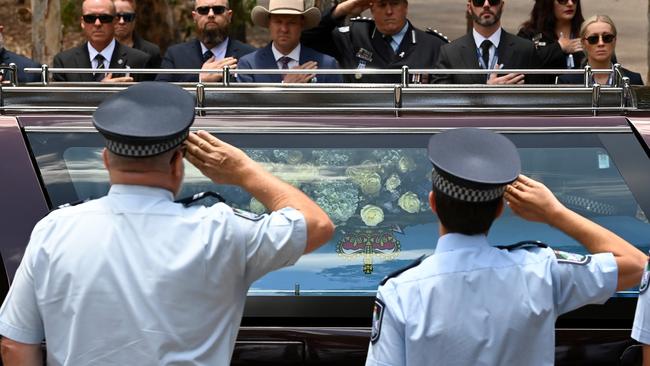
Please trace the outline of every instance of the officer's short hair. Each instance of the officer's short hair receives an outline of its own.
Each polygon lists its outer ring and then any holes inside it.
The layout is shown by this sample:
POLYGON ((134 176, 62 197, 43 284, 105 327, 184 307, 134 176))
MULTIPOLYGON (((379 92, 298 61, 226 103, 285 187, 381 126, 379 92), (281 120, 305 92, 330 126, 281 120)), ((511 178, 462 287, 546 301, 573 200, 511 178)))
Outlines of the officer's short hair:
POLYGON ((497 215, 498 208, 502 198, 484 202, 471 202, 463 201, 453 198, 442 192, 434 185, 432 189, 435 195, 436 212, 439 220, 446 229, 451 233, 458 233, 466 235, 473 235, 485 233, 489 230, 497 215))

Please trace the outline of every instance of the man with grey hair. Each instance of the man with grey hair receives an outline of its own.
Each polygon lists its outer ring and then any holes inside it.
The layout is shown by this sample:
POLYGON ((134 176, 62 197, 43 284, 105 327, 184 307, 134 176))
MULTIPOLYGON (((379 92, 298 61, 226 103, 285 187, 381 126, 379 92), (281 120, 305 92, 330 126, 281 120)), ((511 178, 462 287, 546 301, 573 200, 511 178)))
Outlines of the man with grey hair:
MULTIPOLYGON (((196 0, 192 15, 195 25, 197 39, 171 46, 162 59, 161 69, 220 69, 226 66, 236 69, 238 59, 247 54, 253 52, 255 48, 230 38, 229 33, 233 12, 229 7, 229 0, 196 0)), ((155 80, 177 82, 194 82, 199 81, 199 74, 159 74, 155 80)), ((201 73, 200 80, 206 82, 217 82, 222 80, 222 73, 201 73)))

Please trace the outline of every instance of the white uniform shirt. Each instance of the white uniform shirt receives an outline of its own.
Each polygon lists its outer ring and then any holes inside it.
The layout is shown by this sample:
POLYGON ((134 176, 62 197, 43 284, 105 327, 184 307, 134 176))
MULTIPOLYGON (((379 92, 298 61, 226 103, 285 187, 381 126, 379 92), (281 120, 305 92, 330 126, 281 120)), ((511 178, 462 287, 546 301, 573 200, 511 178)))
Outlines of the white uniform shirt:
POLYGON ((552 249, 538 247, 508 251, 490 246, 484 235, 468 236, 457 234, 446 234, 439 239, 435 253, 417 266, 393 278, 379 288, 373 321, 373 336, 366 365, 465 365, 469 366, 524 365, 554 365, 554 327, 557 316, 589 303, 603 303, 614 293, 617 283, 617 265, 611 253, 573 257, 579 264, 558 260, 552 249))
POLYGON ((293 264, 303 253, 306 243, 306 225, 301 212, 290 208, 259 217, 238 212, 221 203, 210 207, 186 207, 172 202, 173 196, 168 190, 139 186, 114 185, 107 196, 84 204, 54 211, 36 225, 22 261, 0 313, 0 334, 20 342, 34 344, 46 338, 48 365, 229 365, 240 323, 247 291, 252 282, 272 270, 293 264))
POLYGON ((647 290, 650 283, 650 257, 649 261, 646 265, 639 290, 640 292, 637 304, 632 332, 632 338, 644 344, 650 344, 650 296, 647 290))

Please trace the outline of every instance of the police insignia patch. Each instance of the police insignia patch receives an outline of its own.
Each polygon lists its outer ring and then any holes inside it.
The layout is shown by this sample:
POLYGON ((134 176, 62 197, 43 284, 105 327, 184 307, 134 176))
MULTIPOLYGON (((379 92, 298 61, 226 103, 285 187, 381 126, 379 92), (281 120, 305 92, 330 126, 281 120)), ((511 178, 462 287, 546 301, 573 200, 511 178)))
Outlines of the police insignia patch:
POLYGON ((647 289, 650 281, 650 257, 649 257, 643 274, 639 288, 639 292, 640 294, 644 293, 647 289))
POLYGON ((568 263, 572 264, 585 265, 591 261, 591 255, 585 255, 567 252, 556 250, 554 250, 555 255, 558 263, 568 263))
POLYGON ((385 305, 380 299, 376 298, 374 304, 372 322, 371 341, 374 345, 379 339, 381 331, 381 325, 384 313, 385 305))
POLYGON ((233 208, 233 213, 238 216, 251 221, 258 221, 262 219, 262 215, 258 215, 250 212, 235 208, 233 208))

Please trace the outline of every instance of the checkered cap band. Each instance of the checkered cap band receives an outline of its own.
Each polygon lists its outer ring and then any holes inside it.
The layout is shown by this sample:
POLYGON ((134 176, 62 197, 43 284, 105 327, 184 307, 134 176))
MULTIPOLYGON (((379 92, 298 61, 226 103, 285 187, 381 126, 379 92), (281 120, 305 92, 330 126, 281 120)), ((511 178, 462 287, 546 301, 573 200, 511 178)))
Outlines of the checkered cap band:
POLYGON ((483 190, 464 187, 450 181, 441 175, 434 169, 432 175, 433 185, 441 192, 455 199, 466 202, 488 202, 500 198, 504 193, 506 186, 501 186, 494 188, 483 190))
POLYGON ((171 140, 153 144, 140 144, 138 145, 106 139, 106 147, 112 152, 118 155, 132 157, 143 157, 154 156, 168 151, 182 143, 187 137, 189 133, 188 129, 180 135, 171 140))

